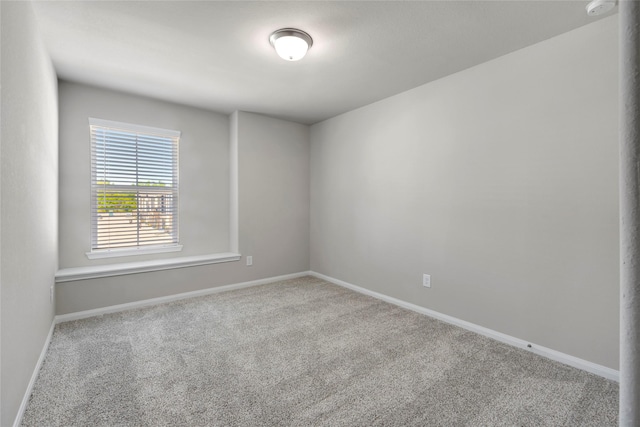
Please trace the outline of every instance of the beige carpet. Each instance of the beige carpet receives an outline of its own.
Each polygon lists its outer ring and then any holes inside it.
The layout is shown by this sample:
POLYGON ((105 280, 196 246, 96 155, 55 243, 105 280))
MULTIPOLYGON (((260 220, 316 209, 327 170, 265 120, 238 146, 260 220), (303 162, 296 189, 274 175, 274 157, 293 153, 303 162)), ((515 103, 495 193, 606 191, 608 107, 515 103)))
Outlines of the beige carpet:
POLYGON ((389 304, 310 277, 287 281, 58 325, 23 419, 23 426, 568 426, 617 426, 618 406, 618 384, 389 304))

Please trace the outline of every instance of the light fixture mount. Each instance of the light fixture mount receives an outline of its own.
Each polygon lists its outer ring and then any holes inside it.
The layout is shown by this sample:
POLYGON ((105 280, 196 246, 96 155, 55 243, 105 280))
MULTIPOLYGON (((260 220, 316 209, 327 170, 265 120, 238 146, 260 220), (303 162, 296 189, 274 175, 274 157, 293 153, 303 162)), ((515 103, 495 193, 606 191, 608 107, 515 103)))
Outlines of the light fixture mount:
POLYGON ((283 28, 273 32, 269 38, 270 43, 275 49, 279 56, 288 61, 296 61, 303 58, 306 54, 307 50, 313 45, 313 40, 309 34, 301 30, 293 28, 283 28))

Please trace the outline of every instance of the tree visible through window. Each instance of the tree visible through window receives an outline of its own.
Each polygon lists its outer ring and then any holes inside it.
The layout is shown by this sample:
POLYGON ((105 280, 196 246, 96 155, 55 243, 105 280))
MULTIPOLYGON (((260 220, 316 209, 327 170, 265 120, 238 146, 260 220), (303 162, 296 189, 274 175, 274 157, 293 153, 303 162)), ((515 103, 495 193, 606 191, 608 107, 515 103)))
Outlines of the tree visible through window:
POLYGON ((95 119, 90 119, 92 169, 92 232, 91 251, 97 251, 124 248, 133 248, 174 245, 178 245, 178 143, 181 132, 95 119))

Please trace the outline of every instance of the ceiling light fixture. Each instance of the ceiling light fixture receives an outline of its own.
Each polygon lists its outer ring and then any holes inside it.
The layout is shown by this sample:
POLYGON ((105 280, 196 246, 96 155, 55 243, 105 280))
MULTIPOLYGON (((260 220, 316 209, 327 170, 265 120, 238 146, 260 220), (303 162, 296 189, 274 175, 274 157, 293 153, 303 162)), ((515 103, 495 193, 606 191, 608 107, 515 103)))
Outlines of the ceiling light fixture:
POLYGON ((283 28, 272 33, 268 39, 275 49, 279 56, 288 61, 296 61, 301 59, 305 56, 308 49, 313 45, 313 41, 309 34, 300 30, 292 28, 283 28))

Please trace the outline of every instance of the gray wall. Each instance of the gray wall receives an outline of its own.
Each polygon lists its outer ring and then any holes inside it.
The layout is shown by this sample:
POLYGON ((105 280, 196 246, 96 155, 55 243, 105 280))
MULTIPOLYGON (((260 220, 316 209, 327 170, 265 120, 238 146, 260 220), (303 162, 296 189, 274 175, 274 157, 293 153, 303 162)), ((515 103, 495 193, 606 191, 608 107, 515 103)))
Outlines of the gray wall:
POLYGON ((616 15, 522 50, 315 125, 311 127, 311 270, 615 369, 618 365, 618 276, 617 19, 616 15), (421 287, 422 273, 432 274, 432 289, 421 287))
POLYGON ((1 319, 1 361, 0 370, 1 394, 0 425, 9 427, 13 423, 53 320, 53 305, 50 301, 50 292, 57 266, 57 210, 58 138, 56 78, 49 58, 42 46, 30 2, 1 2, 1 85, 2 89, 1 112, 1 211, 0 249, 1 319))
MULTIPOLYGON (((309 267, 309 132, 308 126, 248 113, 239 112, 234 120, 226 119, 235 127, 231 133, 237 138, 238 150, 239 218, 239 249, 243 256, 253 255, 253 266, 247 267, 243 261, 171 270, 57 284, 56 312, 61 314, 91 309, 247 281, 306 271, 309 267)), ((65 191, 61 186, 61 194, 65 191)))
POLYGON ((229 252, 229 122, 227 116, 204 110, 67 82, 59 82, 60 128, 60 268, 117 263, 181 256, 191 256, 225 252, 229 252), (182 131, 179 147, 179 186, 180 196, 179 227, 180 243, 184 246, 181 252, 90 260, 85 256, 90 249, 90 152, 89 117, 182 131))

